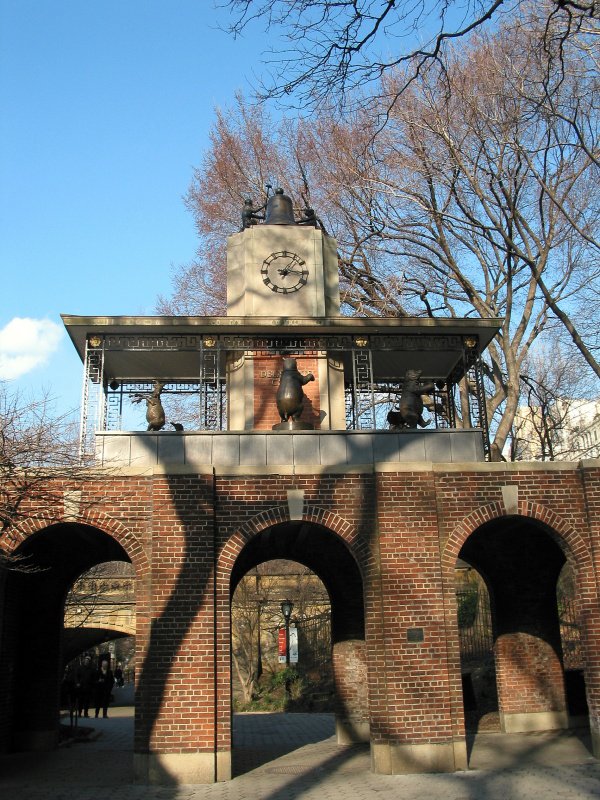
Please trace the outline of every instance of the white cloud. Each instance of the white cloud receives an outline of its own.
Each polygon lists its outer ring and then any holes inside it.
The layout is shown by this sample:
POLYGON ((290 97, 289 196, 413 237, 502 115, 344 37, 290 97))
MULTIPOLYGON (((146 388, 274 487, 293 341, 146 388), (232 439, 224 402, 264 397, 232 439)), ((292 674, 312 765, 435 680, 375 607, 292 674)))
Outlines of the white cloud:
POLYGON ((40 320, 15 317, 0 330, 0 379, 11 379, 18 378, 40 366, 44 365, 57 349, 64 333, 63 328, 50 320, 40 320))

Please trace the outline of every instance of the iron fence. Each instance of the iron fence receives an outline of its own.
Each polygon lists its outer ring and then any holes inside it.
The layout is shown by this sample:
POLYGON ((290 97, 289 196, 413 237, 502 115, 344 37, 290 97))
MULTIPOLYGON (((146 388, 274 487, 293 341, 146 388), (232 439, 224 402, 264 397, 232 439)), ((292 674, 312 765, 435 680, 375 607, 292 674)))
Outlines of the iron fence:
POLYGON ((582 648, 581 631, 578 612, 574 599, 563 596, 559 596, 558 601, 558 606, 564 666, 565 670, 577 670, 583 668, 583 655, 582 648))
POLYGON ((300 662, 304 671, 315 669, 323 671, 330 668, 331 660, 331 612, 327 611, 309 618, 304 619, 297 622, 299 645, 300 662))
POLYGON ((475 590, 460 590, 456 592, 458 615, 461 659, 465 661, 478 660, 487 657, 493 650, 493 635, 491 611, 487 592, 475 590))
MULTIPOLYGON (((492 615, 487 591, 476 589, 457 590, 456 594, 461 658, 463 662, 482 659, 492 655, 494 642, 492 615)), ((580 670, 583 665, 583 658, 581 632, 576 604, 573 598, 559 595, 557 601, 562 646, 564 670, 580 670)))

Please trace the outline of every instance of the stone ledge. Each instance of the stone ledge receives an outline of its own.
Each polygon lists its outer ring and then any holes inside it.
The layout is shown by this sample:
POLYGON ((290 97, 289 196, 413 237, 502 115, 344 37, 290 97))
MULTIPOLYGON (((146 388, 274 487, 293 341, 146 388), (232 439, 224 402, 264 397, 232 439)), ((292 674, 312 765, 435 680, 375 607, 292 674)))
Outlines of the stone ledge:
POLYGON ((213 475, 222 476, 301 475, 398 473, 432 472, 438 474, 454 474, 466 472, 473 476, 480 474, 506 472, 513 473, 538 472, 575 471, 579 469, 600 469, 600 459, 586 462, 512 462, 507 463, 467 462, 458 463, 408 462, 399 463, 379 462, 362 465, 326 465, 316 464, 264 466, 226 466, 198 463, 133 466, 112 465, 107 463, 96 469, 105 471, 107 476, 140 477, 149 477, 171 475, 213 475))
POLYGON ((434 472, 459 472, 463 471, 476 472, 529 472, 570 471, 600 469, 600 459, 587 459, 579 461, 526 461, 504 462, 486 462, 474 464, 470 462, 459 463, 433 464, 432 468, 434 472))
POLYGON ((500 712, 500 717, 501 729, 506 733, 524 733, 538 731, 566 729, 569 727, 568 711, 546 711, 544 712, 512 713, 506 713, 500 712))
POLYGON ((409 465, 418 464, 420 469, 434 463, 480 464, 484 459, 482 433, 478 430, 444 430, 426 431, 309 431, 287 432, 256 431, 240 432, 100 432, 96 434, 96 457, 100 464, 111 468, 136 467, 159 467, 167 471, 176 471, 182 466, 190 466, 198 472, 204 468, 246 473, 264 470, 286 474, 290 467, 303 473, 316 467, 345 472, 354 468, 364 471, 404 469, 409 465))
POLYGON ((371 743, 371 767, 373 772, 381 774, 411 774, 452 772, 467 768, 466 744, 464 740, 459 740, 440 743, 371 743))
POLYGON ((134 753, 134 779, 136 783, 153 785, 206 784, 231 780, 231 753, 226 751, 216 753, 208 752, 186 753, 134 753))

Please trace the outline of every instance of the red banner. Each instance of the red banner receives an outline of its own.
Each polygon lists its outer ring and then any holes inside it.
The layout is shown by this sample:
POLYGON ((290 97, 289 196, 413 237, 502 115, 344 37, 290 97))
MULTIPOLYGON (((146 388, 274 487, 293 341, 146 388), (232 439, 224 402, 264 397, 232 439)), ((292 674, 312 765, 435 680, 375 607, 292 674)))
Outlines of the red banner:
POLYGON ((280 628, 278 632, 278 655, 285 659, 286 655, 286 633, 285 628, 280 628))

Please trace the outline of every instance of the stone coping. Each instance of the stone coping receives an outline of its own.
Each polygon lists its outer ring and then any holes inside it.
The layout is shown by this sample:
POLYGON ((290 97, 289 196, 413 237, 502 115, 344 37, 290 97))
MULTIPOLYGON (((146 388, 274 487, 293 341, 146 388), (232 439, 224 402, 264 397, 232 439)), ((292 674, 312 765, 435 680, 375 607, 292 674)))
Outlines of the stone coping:
POLYGON ((290 470, 306 472, 308 467, 343 472, 358 467, 372 471, 375 464, 397 465, 408 463, 450 462, 455 463, 484 461, 482 432, 477 429, 466 430, 444 429, 427 431, 314 431, 138 432, 100 432, 96 434, 96 458, 98 463, 113 467, 161 467, 168 471, 184 466, 199 471, 206 469, 239 473, 286 473, 290 470))
POLYGON ((577 462, 513 462, 507 463, 471 462, 454 463, 412 462, 395 463, 375 462, 370 465, 325 466, 318 464, 281 467, 216 466, 209 464, 183 464, 140 466, 112 466, 107 464, 96 469, 100 472, 104 471, 109 475, 152 477, 164 475, 207 475, 214 474, 218 476, 269 475, 297 475, 395 473, 422 473, 431 472, 440 474, 468 472, 485 474, 554 471, 600 470, 600 460, 588 460, 577 462))

